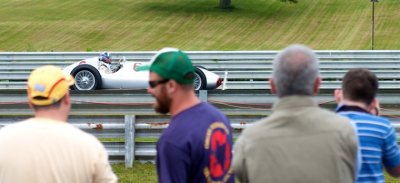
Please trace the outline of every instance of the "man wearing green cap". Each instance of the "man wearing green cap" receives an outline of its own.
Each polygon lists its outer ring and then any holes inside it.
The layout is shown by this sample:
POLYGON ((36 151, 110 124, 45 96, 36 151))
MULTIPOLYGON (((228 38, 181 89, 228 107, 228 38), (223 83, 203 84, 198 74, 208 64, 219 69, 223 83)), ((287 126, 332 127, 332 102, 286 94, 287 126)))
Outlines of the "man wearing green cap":
POLYGON ((213 106, 205 102, 201 102, 196 95, 193 88, 194 68, 190 59, 185 53, 177 49, 171 48, 166 48, 157 53, 153 58, 149 67, 150 75, 148 91, 156 100, 154 107, 157 112, 164 114, 170 113, 172 117, 168 127, 163 132, 157 144, 157 156, 156 163, 159 182, 164 183, 172 182, 176 183, 199 182, 234 182, 234 178, 231 167, 232 151, 232 130, 229 121, 226 116, 213 106))

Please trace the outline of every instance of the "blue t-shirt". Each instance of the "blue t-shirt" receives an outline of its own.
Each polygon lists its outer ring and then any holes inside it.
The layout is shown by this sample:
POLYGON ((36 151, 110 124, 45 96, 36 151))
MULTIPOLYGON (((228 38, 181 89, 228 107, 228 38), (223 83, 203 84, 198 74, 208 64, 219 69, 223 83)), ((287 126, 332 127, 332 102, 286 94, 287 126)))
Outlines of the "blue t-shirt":
POLYGON ((357 180, 358 183, 367 182, 384 182, 384 176, 382 162, 385 167, 392 168, 400 165, 400 152, 396 140, 396 134, 394 129, 391 125, 390 121, 385 118, 373 115, 358 107, 352 106, 346 106, 344 105, 337 108, 337 113, 347 117, 356 125, 362 157, 362 163, 361 170, 358 175, 357 180))
POLYGON ((203 102, 181 112, 172 118, 168 128, 164 130, 157 144, 157 156, 156 163, 159 183, 189 183, 193 182, 197 183, 208 182, 234 182, 234 178, 231 167, 232 153, 232 130, 229 121, 227 117, 210 104, 203 102))

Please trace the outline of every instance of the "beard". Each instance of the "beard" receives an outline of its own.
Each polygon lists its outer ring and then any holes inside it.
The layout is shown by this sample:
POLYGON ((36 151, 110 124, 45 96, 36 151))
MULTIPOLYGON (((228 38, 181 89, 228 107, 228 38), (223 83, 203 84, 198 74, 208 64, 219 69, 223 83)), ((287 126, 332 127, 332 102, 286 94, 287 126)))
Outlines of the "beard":
POLYGON ((157 96, 154 96, 156 100, 156 102, 153 107, 154 107, 155 111, 162 114, 166 114, 170 112, 171 100, 169 96, 167 94, 166 90, 164 86, 160 86, 162 87, 161 90, 160 94, 157 98, 157 96))

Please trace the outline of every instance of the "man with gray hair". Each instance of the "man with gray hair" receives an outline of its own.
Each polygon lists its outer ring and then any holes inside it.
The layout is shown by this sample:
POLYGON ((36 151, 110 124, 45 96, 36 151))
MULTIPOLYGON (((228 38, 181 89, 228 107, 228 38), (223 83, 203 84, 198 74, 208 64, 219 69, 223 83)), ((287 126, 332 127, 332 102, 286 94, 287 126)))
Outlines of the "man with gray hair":
POLYGON ((311 97, 319 92, 320 81, 318 59, 312 50, 302 45, 291 45, 278 54, 273 63, 273 73, 270 82, 271 92, 278 94, 279 100, 274 106, 272 114, 268 117, 256 122, 244 130, 234 146, 233 166, 234 172, 239 180, 243 183, 250 182, 271 182, 276 183, 301 182, 308 183, 315 182, 346 183, 355 181, 357 165, 357 139, 354 129, 349 120, 337 115, 330 111, 320 108, 315 100, 311 97))

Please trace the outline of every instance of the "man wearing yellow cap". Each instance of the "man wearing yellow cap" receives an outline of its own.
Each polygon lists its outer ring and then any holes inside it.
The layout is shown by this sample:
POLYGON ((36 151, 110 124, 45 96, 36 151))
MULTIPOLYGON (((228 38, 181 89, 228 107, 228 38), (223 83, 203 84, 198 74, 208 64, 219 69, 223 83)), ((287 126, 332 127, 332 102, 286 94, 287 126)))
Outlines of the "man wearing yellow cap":
POLYGON ((34 117, 18 123, 8 125, 0 130, 0 182, 13 183, 42 183, 44 182, 59 183, 63 182, 68 183, 82 182, 86 183, 107 182, 117 182, 117 179, 110 166, 108 160, 108 156, 103 145, 93 136, 82 131, 66 122, 70 111, 71 105, 69 91, 69 87, 74 83, 74 79, 69 75, 64 75, 60 68, 53 66, 43 66, 34 70, 29 77, 27 89, 29 104, 34 113, 34 117))

